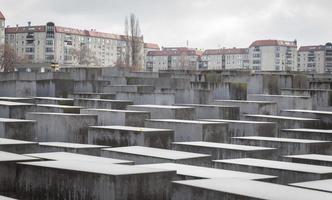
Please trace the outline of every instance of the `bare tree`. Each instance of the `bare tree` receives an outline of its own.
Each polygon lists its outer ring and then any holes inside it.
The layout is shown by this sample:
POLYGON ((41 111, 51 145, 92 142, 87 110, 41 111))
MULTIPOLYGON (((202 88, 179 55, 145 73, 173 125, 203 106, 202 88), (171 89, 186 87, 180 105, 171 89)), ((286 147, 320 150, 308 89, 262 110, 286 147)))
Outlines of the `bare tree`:
POLYGON ((73 49, 71 50, 71 54, 74 56, 77 61, 78 64, 81 65, 87 65, 85 66, 96 65, 96 67, 99 63, 97 58, 94 53, 90 51, 87 45, 81 44, 80 48, 78 49, 73 49))
POLYGON ((143 40, 140 29, 139 21, 137 17, 133 14, 130 14, 129 21, 127 16, 125 22, 125 26, 126 46, 126 53, 125 57, 126 57, 125 62, 127 66, 131 66, 133 69, 137 69, 140 67, 142 59, 140 54, 142 53, 143 41, 143 40))
POLYGON ((0 47, 0 52, 2 49, 2 56, 0 58, 0 67, 1 71, 8 72, 16 71, 15 70, 16 55, 14 50, 10 45, 6 44, 0 47))

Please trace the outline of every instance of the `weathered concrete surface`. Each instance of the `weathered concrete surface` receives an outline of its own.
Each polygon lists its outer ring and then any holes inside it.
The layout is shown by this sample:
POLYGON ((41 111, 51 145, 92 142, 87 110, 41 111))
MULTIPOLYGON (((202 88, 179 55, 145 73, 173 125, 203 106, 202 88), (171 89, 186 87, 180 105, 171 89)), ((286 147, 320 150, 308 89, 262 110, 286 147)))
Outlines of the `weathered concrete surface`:
POLYGON ((214 119, 201 119, 199 120, 206 121, 218 122, 227 123, 228 125, 228 132, 229 140, 231 137, 246 136, 265 136, 274 137, 278 136, 278 133, 277 124, 272 122, 252 121, 234 120, 214 119))
POLYGON ((36 104, 51 104, 62 105, 73 106, 74 102, 74 99, 68 98, 52 97, 35 97, 34 99, 36 104))
POLYGON ((100 99, 88 99, 80 98, 74 100, 74 104, 75 106, 79 106, 87 108, 107 109, 112 109, 125 110, 128 105, 132 105, 133 103, 132 101, 124 100, 118 100, 100 99))
POLYGON ((151 119, 152 120, 146 120, 145 127, 155 128, 170 129, 174 130, 174 141, 178 142, 187 141, 199 141, 220 142, 227 141, 228 137, 227 133, 228 127, 227 123, 201 121, 185 120, 159 119, 155 120, 151 119))
POLYGON ((292 155, 284 156, 285 160, 293 162, 300 163, 316 165, 324 166, 328 166, 332 167, 332 157, 331 155, 315 154, 301 154, 299 155, 292 155))
POLYGON ((176 103, 175 97, 175 93, 161 92, 162 93, 154 92, 119 92, 117 93, 116 94, 116 99, 124 99, 132 101, 135 104, 148 104, 167 105, 171 105, 176 103))
POLYGON ((12 139, 0 138, 0 151, 2 151, 14 153, 21 154, 32 153, 38 151, 38 143, 36 142, 27 141, 17 140, 12 139))
MULTIPOLYGON (((39 159, 21 155, 2 151, 0 151, 0 193, 3 195, 13 196, 17 194, 16 181, 17 174, 16 167, 16 162, 20 162, 37 161, 41 159, 39 159)), ((4 200, 7 198, 2 198, 2 196, 0 196, 0 200, 4 200)))
POLYGON ((111 147, 109 146, 96 145, 88 144, 71 143, 59 142, 43 142, 39 143, 39 152, 45 153, 48 152, 67 152, 81 154, 91 155, 96 156, 100 156, 101 154, 101 149, 111 147))
POLYGON ((116 97, 116 95, 112 93, 94 93, 84 92, 80 92, 82 93, 77 93, 71 94, 67 97, 75 99, 76 98, 83 98, 100 99, 109 99, 114 100, 116 97))
POLYGON ((195 180, 175 181, 172 186, 173 190, 172 200, 218 200, 222 199, 233 200, 240 200, 277 199, 308 200, 316 199, 327 200, 332 198, 332 194, 311 190, 304 189, 288 186, 258 181, 242 179, 227 178, 225 179, 211 179, 195 180))
POLYGON ((114 147, 127 146, 143 146, 161 148, 171 148, 171 143, 174 139, 174 131, 169 129, 158 129, 141 127, 121 126, 90 126, 88 132, 88 144, 106 145, 114 147))
POLYGON ((37 135, 38 141, 45 142, 51 142, 55 141, 62 142, 85 143, 87 139, 88 127, 91 126, 97 125, 97 116, 95 115, 78 114, 60 113, 49 113, 37 112, 35 113, 27 113, 27 119, 33 120, 37 120, 37 135))
POLYGON ((249 94, 248 96, 248 100, 257 101, 272 101, 277 103, 278 107, 278 112, 282 111, 280 110, 291 109, 312 109, 312 100, 310 96, 303 96, 283 95, 278 95, 258 94, 249 94))
POLYGON ((191 120, 195 119, 195 110, 193 107, 185 106, 183 106, 161 105, 146 104, 142 105, 130 105, 126 108, 129 110, 133 110, 150 112, 151 114, 151 118, 154 119, 178 119, 191 120))
POLYGON ((312 140, 298 139, 288 138, 266 137, 253 136, 249 136, 247 137, 236 137, 232 138, 233 142, 237 144, 247 145, 262 146, 274 148, 276 148, 278 153, 274 154, 277 156, 278 155, 305 154, 310 153, 328 153, 332 152, 332 141, 312 140))
POLYGON ((278 112, 277 105, 275 102, 269 101, 254 101, 236 100, 216 100, 212 103, 214 104, 221 105, 226 105, 235 106, 240 108, 240 112, 241 116, 245 114, 259 114, 272 115, 276 115, 278 112))
POLYGON ((74 113, 79 114, 82 107, 76 106, 59 105, 49 104, 37 104, 36 107, 36 112, 48 112, 65 113, 74 113))
POLYGON ((17 170, 18 171, 17 186, 19 190, 18 194, 20 199, 32 199, 36 200, 55 199, 69 199, 76 200, 85 199, 108 200, 126 199, 130 200, 139 199, 153 200, 156 199, 166 200, 170 199, 170 193, 171 187, 170 182, 175 174, 175 171, 157 169, 145 168, 135 166, 121 165, 96 165, 92 163, 83 162, 81 163, 65 161, 42 161, 40 162, 35 162, 19 163, 17 170))
POLYGON ((317 180, 324 179, 328 179, 332 177, 332 167, 321 166, 305 164, 287 162, 267 160, 250 158, 238 158, 240 159, 217 160, 213 161, 214 167, 219 168, 238 171, 278 176, 278 183, 285 184, 296 182, 317 180))
POLYGON ((7 118, 0 118, 0 138, 4 138, 21 140, 36 141, 37 138, 36 133, 36 121, 32 120, 13 119, 7 118))
POLYGON ((101 155, 101 156, 105 157, 121 159, 130 160, 134 161, 137 164, 142 164, 163 163, 178 163, 192 165, 211 167, 211 156, 206 154, 191 153, 187 152, 171 150, 156 148, 137 146, 130 146, 128 147, 122 147, 103 149, 101 155))
POLYGON ((308 129, 304 128, 302 129, 282 129, 280 133, 280 137, 287 138, 305 139, 322 140, 332 141, 332 130, 318 129, 308 129))
POLYGON ((240 108, 235 106, 221 105, 216 105, 196 104, 180 104, 180 106, 184 106, 193 107, 195 108, 196 116, 195 120, 196 119, 226 119, 235 120, 240 119, 240 108))
POLYGON ((264 158, 262 159, 272 158, 276 152, 276 148, 272 148, 256 146, 241 145, 222 143, 205 142, 201 141, 197 141, 195 142, 176 142, 172 143, 172 149, 180 151, 184 151, 198 153, 211 155, 211 159, 223 159, 244 158, 248 157, 255 158, 264 158))
POLYGON ((113 125, 126 126, 133 126, 144 127, 144 124, 146 119, 150 119, 150 114, 149 112, 141 111, 121 110, 109 109, 82 109, 81 112, 83 114, 88 114, 97 115, 98 117, 98 125, 101 126, 109 126, 113 125))
POLYGON ((28 112, 34 112, 35 110, 35 105, 33 104, 23 103, 7 101, 0 101, 0 117, 5 118, 6 118, 25 119, 25 113, 28 112))
POLYGON ((289 185, 298 187, 308 189, 317 190, 319 191, 332 193, 332 186, 331 188, 332 183, 332 179, 328 179, 326 180, 320 180, 314 181, 302 182, 289 184, 289 185))

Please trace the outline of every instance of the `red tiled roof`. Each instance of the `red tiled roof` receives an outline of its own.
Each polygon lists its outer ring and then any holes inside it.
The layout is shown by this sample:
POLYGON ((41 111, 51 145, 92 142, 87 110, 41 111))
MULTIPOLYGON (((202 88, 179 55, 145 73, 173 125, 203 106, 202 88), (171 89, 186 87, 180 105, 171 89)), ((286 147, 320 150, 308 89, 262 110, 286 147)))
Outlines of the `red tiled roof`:
POLYGON ((315 46, 301 46, 298 51, 300 52, 311 51, 323 51, 325 50, 325 46, 323 45, 317 45, 315 46))
POLYGON ((1 20, 5 20, 5 18, 1 11, 0 12, 0 18, 1 20))
POLYGON ((77 35, 93 37, 104 38, 108 39, 123 40, 127 37, 123 35, 119 35, 108 33, 99 32, 95 31, 83 30, 72 28, 65 27, 55 26, 55 31, 59 33, 64 33, 77 35))
POLYGON ((5 28, 5 32, 6 34, 15 33, 25 33, 30 31, 37 32, 45 32, 46 29, 45 26, 33 26, 27 27, 29 26, 25 26, 23 27, 13 27, 5 28))
POLYGON ((203 55, 216 55, 233 54, 248 54, 248 49, 246 48, 232 48, 230 49, 208 49, 204 51, 203 55))
POLYGON ((151 49, 156 49, 160 50, 160 48, 158 44, 152 43, 144 43, 144 48, 151 49))
POLYGON ((250 46, 250 47, 263 46, 282 46, 293 47, 297 47, 296 43, 293 41, 274 40, 256 40, 258 41, 254 41, 250 46))

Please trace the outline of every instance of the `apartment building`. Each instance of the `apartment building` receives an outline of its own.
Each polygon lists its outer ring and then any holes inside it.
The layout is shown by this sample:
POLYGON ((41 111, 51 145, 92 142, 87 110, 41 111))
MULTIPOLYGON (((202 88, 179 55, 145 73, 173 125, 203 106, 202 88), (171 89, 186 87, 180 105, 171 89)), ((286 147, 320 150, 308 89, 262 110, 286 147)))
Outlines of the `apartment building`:
POLYGON ((297 41, 293 41, 271 40, 257 40, 252 43, 249 48, 249 62, 250 68, 254 70, 271 71, 293 71, 297 70, 297 41))
MULTIPOLYGON (((81 30, 72 28, 57 26, 52 22, 48 22, 46 25, 32 26, 29 21, 28 26, 23 26, 9 27, 5 28, 5 40, 15 51, 18 59, 25 63, 35 64, 56 62, 62 65, 106 66, 113 66, 125 61, 128 50, 126 50, 128 43, 126 39, 126 36, 100 32, 93 30, 81 30)), ((142 42, 137 53, 137 56, 139 60, 139 65, 142 69, 144 65, 144 47, 143 38, 139 38, 142 42)))
POLYGON ((202 62, 203 68, 208 69, 244 69, 249 68, 249 49, 247 48, 234 48, 228 49, 224 48, 222 49, 211 49, 205 50, 202 56, 202 62))
POLYGON ((306 46, 301 46, 298 51, 298 67, 299 71, 307 71, 320 73, 331 72, 332 70, 332 43, 328 43, 324 45, 306 46))
POLYGON ((144 43, 144 61, 146 68, 147 71, 153 71, 153 69, 148 69, 147 66, 147 56, 149 51, 160 51, 160 48, 158 44, 150 43, 144 43))
POLYGON ((5 39, 5 18, 1 11, 0 12, 0 58, 2 57, 4 49, 5 39))
POLYGON ((196 49, 184 47, 169 47, 167 48, 162 48, 162 50, 158 51, 150 51, 147 53, 146 62, 146 69, 150 71, 155 71, 171 69, 191 69, 189 70, 197 69, 201 68, 200 63, 201 65, 201 56, 203 52, 196 49))

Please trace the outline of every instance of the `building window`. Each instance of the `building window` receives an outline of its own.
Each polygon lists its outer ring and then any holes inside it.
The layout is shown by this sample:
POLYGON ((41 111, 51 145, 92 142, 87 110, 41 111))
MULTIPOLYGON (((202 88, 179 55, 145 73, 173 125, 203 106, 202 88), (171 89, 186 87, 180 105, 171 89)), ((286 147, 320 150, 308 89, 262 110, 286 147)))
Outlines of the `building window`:
POLYGON ((46 47, 46 52, 49 53, 54 52, 53 48, 51 47, 46 47))
POLYGON ((53 40, 46 40, 46 45, 53 45, 54 44, 53 40))
POLYGON ((31 48, 26 48, 25 51, 27 53, 33 53, 34 52, 34 48, 33 48, 29 47, 31 48))

